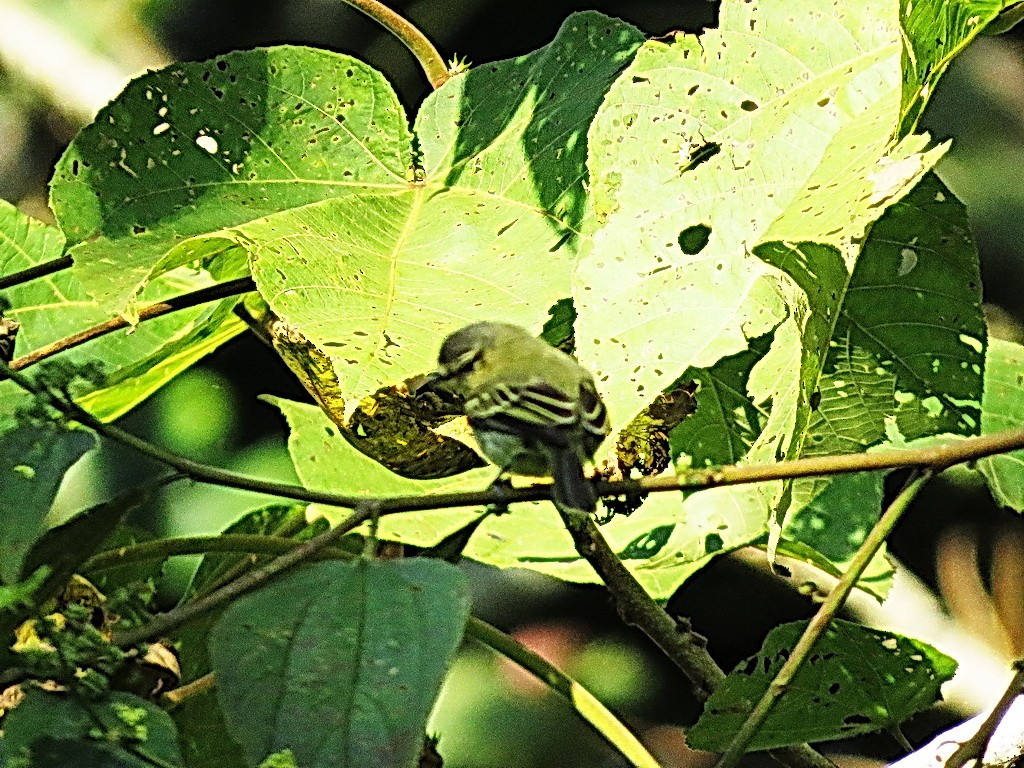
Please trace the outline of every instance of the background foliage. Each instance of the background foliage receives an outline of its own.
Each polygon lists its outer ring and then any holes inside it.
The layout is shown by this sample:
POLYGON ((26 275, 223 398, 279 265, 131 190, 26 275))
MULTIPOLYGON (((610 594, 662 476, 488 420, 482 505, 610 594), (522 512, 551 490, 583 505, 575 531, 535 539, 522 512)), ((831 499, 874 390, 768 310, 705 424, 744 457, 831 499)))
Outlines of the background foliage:
MULTIPOLYGON (((432 479, 402 476, 375 462, 360 419, 393 406, 382 389, 430 369, 442 336, 466 322, 498 316, 539 330, 572 298, 575 355, 596 373, 618 430, 635 427, 662 390, 698 381, 696 415, 664 430, 670 459, 679 469, 879 450, 1018 426, 1020 347, 1011 339, 988 340, 979 259, 963 205, 934 171, 949 147, 918 131, 917 121, 950 61, 998 14, 1001 3, 916 4, 910 9, 880 0, 851 7, 806 0, 800 3, 722 3, 714 30, 666 36, 590 10, 572 15, 533 50, 501 62, 493 52, 422 99, 354 56, 294 45, 264 47, 166 67, 137 78, 76 137, 57 162, 50 186, 51 224, 30 219, 11 205, 0 207, 0 275, 70 254, 73 268, 5 290, 21 356, 114 315, 136 323, 149 304, 230 280, 251 278, 260 299, 246 298, 244 313, 298 374, 324 410, 283 396, 270 399, 286 417, 294 472, 307 487, 386 496, 481 487, 489 469, 432 479)), ((668 600, 686 579, 722 552, 755 543, 840 573, 877 518, 886 491, 882 474, 859 474, 699 491, 650 496, 634 514, 614 517, 602 530, 653 598, 668 600)), ((111 334, 62 355, 45 376, 101 419, 119 418, 155 392, 187 387, 180 373, 244 331, 237 296, 143 322, 129 335, 111 334)), ((29 552, 45 529, 56 484, 93 442, 86 432, 55 423, 10 381, 0 383, 0 444, 9 476, 0 497, 7 606, 21 618, 24 595, 42 597, 29 552)), ((521 567, 582 583, 596 580, 548 505, 533 503, 483 521, 464 553, 479 564, 521 567)), ((256 600, 287 604, 284 624, 296 633, 295 601, 273 597, 286 580, 230 607, 209 639, 227 731, 251 765, 301 737, 257 732, 244 692, 264 674, 238 662, 232 619, 248 630, 270 610, 256 600)), ((453 620, 412 689, 433 699, 459 637, 466 601, 458 570, 410 560, 409 568, 437 566, 441 607, 407 607, 453 620)), ((476 518, 476 512, 437 511, 388 516, 378 535, 428 549, 476 518)), ((363 564, 330 564, 332 581, 397 601, 407 564, 397 561, 379 586, 363 564)), ((1019 459, 1005 455, 981 463, 982 475, 999 503, 1020 510, 1019 459)), ((196 411, 196 403, 181 399, 158 421, 168 442, 203 451, 201 431, 175 411, 196 411)), ((215 735, 199 732, 193 702, 177 716, 186 752, 160 759, 197 761, 215 735)), ((879 596, 889 590, 890 567, 880 557, 861 586, 879 596)), ((378 734, 402 765, 415 758, 417 741, 378 734)), ((204 673, 207 625, 192 642, 191 678, 204 673)), ((391 617, 355 614, 354 623, 388 624, 396 636, 416 637, 391 617)), ((926 675, 949 677, 953 668, 931 650, 926 675)), ((778 745, 841 736, 795 729, 778 745)), ((405 728, 421 729, 430 705, 411 707, 405 728)), ((338 683, 328 693, 358 702, 364 690, 338 683)), ((203 508, 202 495, 177 495, 170 506, 203 508)), ((320 745, 297 756, 302 765, 328 760, 320 745)), ((612 440, 601 460, 623 460, 622 443, 612 440)), ((392 421, 373 437, 407 438, 392 421)), ((949 166, 968 190, 970 163, 949 166)), ((305 705, 312 693, 300 680, 290 694, 305 705)), ((134 574, 100 585, 104 592, 133 583, 134 574)), ((409 458, 397 448, 385 461, 392 470, 409 458)), ((313 624, 313 636, 352 630, 313 624)), ((897 723, 926 702, 890 713, 897 723)), ((74 510, 86 494, 67 492, 74 510)), ((169 3, 147 11, 174 15, 169 3)), ((111 525, 128 515, 126 500, 111 525)))

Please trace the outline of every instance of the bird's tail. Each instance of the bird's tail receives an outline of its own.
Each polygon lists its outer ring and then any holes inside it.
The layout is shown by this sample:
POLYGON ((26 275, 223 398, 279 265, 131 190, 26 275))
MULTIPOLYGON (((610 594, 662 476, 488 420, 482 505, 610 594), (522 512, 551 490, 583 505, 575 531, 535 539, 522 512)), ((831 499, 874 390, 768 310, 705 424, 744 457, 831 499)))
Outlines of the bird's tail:
POLYGON ((554 451, 553 462, 553 497, 556 504, 563 509, 571 508, 589 514, 595 512, 597 498, 593 485, 585 478, 582 462, 577 452, 568 447, 561 447, 554 451))

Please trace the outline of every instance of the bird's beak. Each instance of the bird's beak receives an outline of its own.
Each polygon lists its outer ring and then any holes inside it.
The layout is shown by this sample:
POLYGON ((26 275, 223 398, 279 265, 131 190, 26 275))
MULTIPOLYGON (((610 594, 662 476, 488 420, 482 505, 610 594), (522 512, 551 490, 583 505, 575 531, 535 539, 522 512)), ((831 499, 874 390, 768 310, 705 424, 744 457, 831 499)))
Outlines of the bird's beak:
POLYGON ((427 391, 432 391, 434 385, 444 378, 440 371, 434 371, 430 373, 416 377, 409 381, 407 386, 411 395, 415 397, 427 391))

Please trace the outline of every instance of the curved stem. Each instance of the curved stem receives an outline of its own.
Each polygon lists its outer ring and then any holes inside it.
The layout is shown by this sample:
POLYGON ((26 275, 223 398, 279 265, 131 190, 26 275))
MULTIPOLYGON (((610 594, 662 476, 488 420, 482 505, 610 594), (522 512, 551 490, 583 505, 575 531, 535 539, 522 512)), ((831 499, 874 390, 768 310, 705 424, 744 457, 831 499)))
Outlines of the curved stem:
POLYGON ((582 685, 530 649, 497 628, 471 615, 466 625, 465 634, 518 664, 542 681, 554 692, 565 698, 582 719, 586 722, 631 765, 640 768, 659 768, 659 764, 628 728, 582 685))
POLYGON ((913 500, 934 473, 930 468, 921 472, 908 483, 880 517, 859 548, 842 577, 826 598, 798 641, 768 689, 754 707, 718 762, 715 768, 733 768, 739 761, 759 729, 806 660, 818 640, 842 606, 873 557, 878 551, 913 500))
POLYGON ((266 583, 275 576, 301 563, 309 561, 320 555, 345 534, 372 518, 380 512, 373 502, 361 502, 356 511, 334 528, 302 543, 261 566, 243 575, 234 581, 190 603, 185 604, 155 618, 145 625, 114 633, 112 643, 120 647, 128 647, 157 638, 194 619, 226 604, 237 597, 266 583))
MULTIPOLYGON (((256 290, 254 281, 249 276, 217 284, 146 306, 139 311, 138 323, 144 321, 219 299, 256 290)), ((122 317, 116 317, 39 348, 10 362, 10 367, 14 370, 21 370, 52 356, 119 329, 130 327, 130 323, 122 317)))
POLYGON ((428 38, 410 22, 376 0, 342 0, 347 4, 374 20, 390 32, 409 49, 419 63, 432 87, 437 90, 449 77, 449 71, 443 59, 428 38))

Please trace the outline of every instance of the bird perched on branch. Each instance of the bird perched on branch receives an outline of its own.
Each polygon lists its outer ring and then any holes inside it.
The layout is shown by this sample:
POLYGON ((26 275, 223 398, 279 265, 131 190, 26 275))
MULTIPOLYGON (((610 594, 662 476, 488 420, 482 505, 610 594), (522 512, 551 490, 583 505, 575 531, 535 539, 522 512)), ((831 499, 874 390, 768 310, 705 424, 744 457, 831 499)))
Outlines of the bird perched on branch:
POLYGON ((610 431, 607 413, 591 374, 572 358, 516 325, 497 322, 475 322, 446 337, 439 354, 438 368, 420 388, 445 388, 464 399, 466 414, 483 454, 504 472, 532 476, 553 477, 553 499, 560 508, 590 513, 596 509, 596 496, 592 485, 585 477, 583 467, 610 431))

